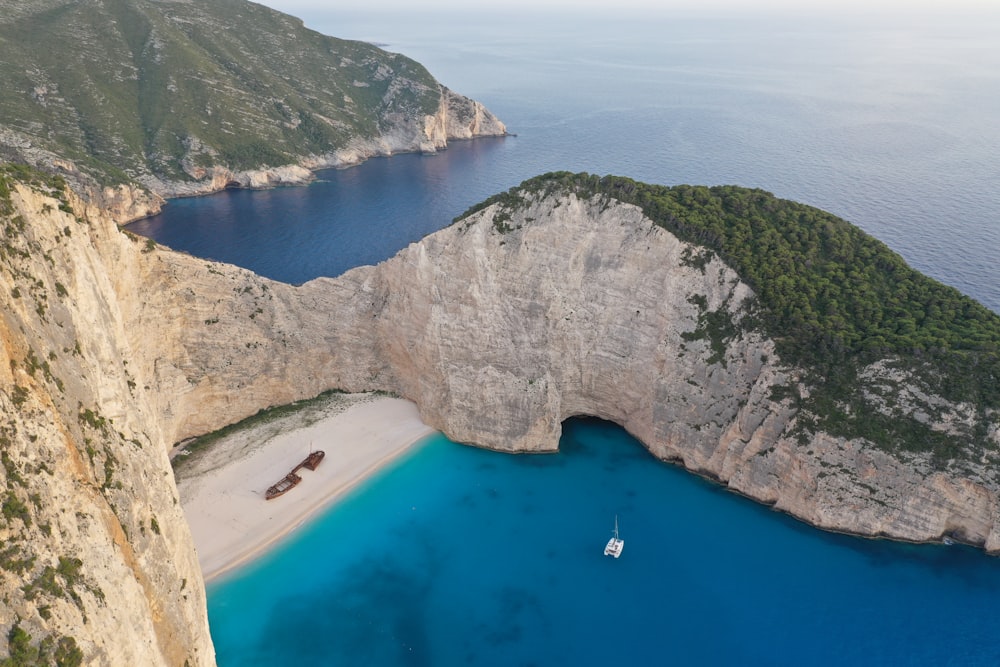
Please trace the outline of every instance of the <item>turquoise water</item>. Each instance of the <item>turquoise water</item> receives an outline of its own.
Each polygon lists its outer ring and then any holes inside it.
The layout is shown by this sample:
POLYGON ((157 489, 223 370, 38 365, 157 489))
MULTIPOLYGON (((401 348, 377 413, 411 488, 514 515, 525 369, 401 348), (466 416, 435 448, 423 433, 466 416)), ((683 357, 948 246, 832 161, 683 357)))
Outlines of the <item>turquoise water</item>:
MULTIPOLYGON (((450 15, 350 14, 329 9, 306 15, 307 23, 330 34, 381 42, 422 62, 449 87, 484 101, 518 136, 457 144, 438 156, 403 155, 325 173, 315 186, 258 192, 235 191, 171 204, 164 214, 131 227, 166 244, 296 283, 387 258, 484 198, 544 171, 564 169, 620 174, 655 183, 731 183, 760 188, 832 211, 885 241, 916 267, 1000 311, 1000 14, 815 17, 676 15, 642 21, 623 10, 614 18, 450 15)), ((1000 562, 968 548, 892 544, 823 533, 654 460, 620 429, 601 422, 570 422, 558 456, 508 456, 460 446, 438 437, 361 488, 271 554, 209 588, 210 622, 221 665, 599 665, 616 658, 635 665, 1000 665, 1000 562), (601 556, 617 513, 626 545, 619 561, 601 556)))
POLYGON ((654 459, 634 439, 605 421, 569 421, 557 455, 511 456, 457 445, 438 435, 369 482, 267 557, 209 588, 209 614, 220 665, 600 665, 616 659, 631 665, 996 665, 1000 660, 1000 565, 968 548, 893 544, 822 533, 654 459), (618 561, 602 554, 617 513, 626 548, 618 561))

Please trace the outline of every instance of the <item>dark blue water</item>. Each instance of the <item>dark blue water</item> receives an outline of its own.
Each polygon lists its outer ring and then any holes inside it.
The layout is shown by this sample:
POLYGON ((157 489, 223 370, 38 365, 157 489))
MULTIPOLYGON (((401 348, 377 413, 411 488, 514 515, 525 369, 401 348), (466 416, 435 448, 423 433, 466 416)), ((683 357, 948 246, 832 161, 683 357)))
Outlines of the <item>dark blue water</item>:
POLYGON ((371 160, 359 168, 321 171, 317 182, 309 186, 260 191, 231 190, 209 197, 173 200, 161 215, 131 224, 129 230, 155 238, 158 242, 199 256, 239 265, 271 278, 297 284, 319 276, 336 276, 355 266, 379 263, 410 243, 440 229, 468 207, 499 191, 487 177, 490 171, 481 167, 509 152, 517 138, 488 138, 454 144, 447 152, 436 155, 407 154, 371 160))
POLYGON ((376 477, 266 558, 209 588, 209 614, 220 665, 603 665, 617 660, 626 665, 997 665, 1000 661, 999 564, 977 552, 961 547, 897 545, 823 533, 734 495, 671 466, 659 464, 638 443, 612 424, 570 421, 556 455, 512 456, 457 445, 437 435, 414 454, 376 477), (626 547, 618 561, 602 555, 617 513, 626 547))
POLYGON ((553 17, 521 13, 504 16, 384 13, 360 15, 328 10, 306 14, 307 24, 330 34, 379 42, 420 60, 448 86, 486 102, 518 137, 459 143, 438 156, 402 156, 370 161, 361 168, 323 172, 317 185, 261 193, 229 192, 205 200, 173 202, 161 215, 130 227, 177 249, 246 266, 272 278, 295 283, 388 258, 405 245, 447 224, 474 202, 552 169, 619 174, 654 183, 734 184, 755 187, 831 211, 880 238, 917 268, 1000 311, 1000 44, 1000 7, 968 17, 960 13, 798 17, 751 15, 725 19, 712 15, 633 16, 623 9, 614 17, 594 18, 580 11, 553 17))
MULTIPOLYGON (((917 268, 1000 310, 1000 21, 997 13, 844 17, 719 16, 686 14, 635 17, 623 9, 598 21, 577 10, 558 17, 370 14, 315 10, 306 23, 331 34, 380 42, 424 62, 447 86, 485 101, 518 136, 459 143, 437 156, 403 155, 324 173, 313 186, 258 192, 236 191, 172 203, 162 215, 131 227, 173 247, 244 266, 292 284, 386 259, 408 243, 444 226, 470 205, 539 173, 561 169, 620 174, 655 183, 729 183, 757 187, 832 211, 887 242, 917 268)), ((822 533, 654 460, 617 427, 591 422, 572 422, 556 456, 514 457, 463 447, 438 438, 363 487, 267 557, 209 588, 210 619, 221 665, 600 665, 618 657, 623 664, 864 665, 1000 665, 1000 563, 970 549, 891 544, 822 533), (617 513, 627 546, 618 562, 600 555, 617 513)))

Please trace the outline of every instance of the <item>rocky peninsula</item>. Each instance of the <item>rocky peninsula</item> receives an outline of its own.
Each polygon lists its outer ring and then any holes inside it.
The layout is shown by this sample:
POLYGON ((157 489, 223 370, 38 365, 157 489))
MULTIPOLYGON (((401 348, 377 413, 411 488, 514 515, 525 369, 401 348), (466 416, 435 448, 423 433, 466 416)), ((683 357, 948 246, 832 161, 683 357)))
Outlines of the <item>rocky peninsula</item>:
MULTIPOLYGON (((506 126, 481 104, 446 88, 418 62, 367 43, 334 38, 306 28, 301 20, 249 1, 193 2, 186 0, 76 3, 65 0, 0 0, 0 79, 6 82, 4 104, 0 106, 0 159, 59 171, 86 197, 95 182, 105 185, 142 184, 144 208, 155 211, 165 198, 205 194, 229 187, 258 188, 307 182, 315 169, 347 166, 376 155, 443 150, 449 140, 506 135, 506 126)), ((146 213, 137 207, 126 220, 146 213)))

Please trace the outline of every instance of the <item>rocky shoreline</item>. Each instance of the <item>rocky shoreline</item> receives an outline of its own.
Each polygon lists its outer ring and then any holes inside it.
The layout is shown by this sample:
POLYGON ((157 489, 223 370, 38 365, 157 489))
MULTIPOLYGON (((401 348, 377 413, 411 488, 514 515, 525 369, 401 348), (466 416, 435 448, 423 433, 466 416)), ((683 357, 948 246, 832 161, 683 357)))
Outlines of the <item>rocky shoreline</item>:
POLYGON ((480 103, 441 86, 441 101, 437 112, 422 119, 399 119, 398 125, 377 138, 356 138, 344 147, 326 154, 303 156, 294 164, 245 170, 234 170, 224 166, 198 167, 186 160, 183 167, 191 180, 167 180, 148 174, 135 179, 141 188, 134 185, 101 186, 72 162, 34 145, 30 139, 8 129, 0 127, 0 147, 10 154, 10 158, 62 176, 69 182, 95 215, 111 214, 120 226, 161 212, 168 199, 211 195, 229 188, 258 189, 304 185, 315 180, 315 172, 320 170, 346 168, 360 164, 369 159, 405 153, 431 154, 447 149, 449 142, 510 135, 504 123, 480 103))

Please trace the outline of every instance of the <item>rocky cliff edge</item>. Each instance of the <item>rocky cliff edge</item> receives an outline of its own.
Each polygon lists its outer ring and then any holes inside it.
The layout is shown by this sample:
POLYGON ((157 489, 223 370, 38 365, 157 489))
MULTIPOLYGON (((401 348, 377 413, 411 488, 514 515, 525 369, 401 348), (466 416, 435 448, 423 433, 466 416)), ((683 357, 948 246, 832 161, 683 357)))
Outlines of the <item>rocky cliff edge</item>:
MULTIPOLYGON (((11 646, 30 647, 39 661, 13 664, 158 665, 214 665, 214 654, 208 630, 204 585, 173 479, 160 417, 151 410, 149 397, 156 389, 143 383, 135 373, 145 333, 131 328, 130 313, 143 301, 139 270, 147 256, 119 231, 108 214, 87 214, 88 205, 56 184, 36 183, 29 187, 3 178, 1 207, 4 239, 0 261, 0 444, 3 513, 0 519, 0 627, 11 646)), ((19 649, 14 660, 31 657, 19 649)))
POLYGON ((437 110, 433 115, 416 116, 396 114, 387 119, 391 123, 382 134, 375 138, 358 137, 351 140, 343 148, 325 154, 302 156, 297 164, 251 170, 237 171, 222 166, 202 167, 186 164, 185 169, 192 181, 168 181, 151 176, 142 177, 138 180, 155 195, 165 198, 203 195, 233 187, 257 189, 279 186, 304 184, 314 179, 313 170, 348 167, 374 157, 382 157, 402 153, 434 153, 447 148, 449 141, 485 137, 501 137, 507 135, 506 125, 479 102, 453 92, 440 85, 440 102, 437 110))

